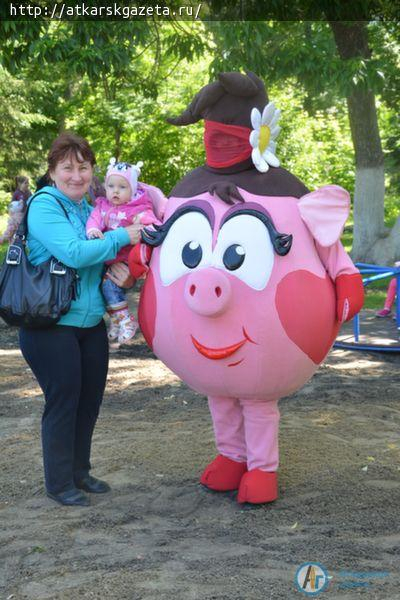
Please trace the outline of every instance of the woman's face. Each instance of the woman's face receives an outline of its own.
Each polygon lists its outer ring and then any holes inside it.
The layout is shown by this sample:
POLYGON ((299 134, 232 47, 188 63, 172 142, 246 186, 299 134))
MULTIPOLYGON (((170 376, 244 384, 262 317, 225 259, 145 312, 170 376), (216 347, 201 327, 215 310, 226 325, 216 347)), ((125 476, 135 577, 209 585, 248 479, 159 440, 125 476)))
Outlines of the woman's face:
POLYGON ((72 200, 76 201, 81 200, 84 195, 88 190, 93 176, 93 168, 89 161, 85 161, 81 155, 78 155, 78 158, 72 153, 58 162, 54 170, 50 172, 50 176, 59 190, 72 200))

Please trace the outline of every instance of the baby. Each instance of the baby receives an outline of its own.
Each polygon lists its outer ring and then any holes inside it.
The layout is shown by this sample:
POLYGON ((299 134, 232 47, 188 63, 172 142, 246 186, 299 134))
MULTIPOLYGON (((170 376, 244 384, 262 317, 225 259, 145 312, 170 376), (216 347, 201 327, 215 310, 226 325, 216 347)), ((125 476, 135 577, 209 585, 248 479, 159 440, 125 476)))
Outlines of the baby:
MULTIPOLYGON (((106 175, 105 182, 106 197, 97 197, 96 205, 87 222, 86 231, 88 239, 103 238, 103 232, 130 225, 136 222, 145 226, 159 222, 153 212, 152 202, 146 190, 138 184, 138 177, 140 173, 141 162, 133 165, 111 159, 106 175)), ((125 290, 105 277, 102 283, 102 289, 111 323, 108 332, 108 337, 112 347, 117 348, 121 344, 129 343, 133 338, 138 327, 137 320, 129 311, 125 290)), ((122 248, 115 259, 107 262, 108 265, 118 262, 128 263, 128 256, 132 246, 128 245, 122 248)))

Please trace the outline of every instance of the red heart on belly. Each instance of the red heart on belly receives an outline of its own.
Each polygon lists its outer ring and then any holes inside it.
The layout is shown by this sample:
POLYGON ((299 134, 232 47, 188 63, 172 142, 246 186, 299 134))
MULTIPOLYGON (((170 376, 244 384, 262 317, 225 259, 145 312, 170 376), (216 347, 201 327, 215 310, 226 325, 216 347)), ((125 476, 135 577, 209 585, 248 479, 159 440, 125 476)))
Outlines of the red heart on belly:
POLYGON ((287 335, 314 363, 319 364, 324 359, 335 339, 339 329, 339 324, 336 320, 336 301, 334 285, 328 275, 323 279, 306 270, 299 270, 288 274, 278 283, 275 300, 276 306, 281 323, 287 335))

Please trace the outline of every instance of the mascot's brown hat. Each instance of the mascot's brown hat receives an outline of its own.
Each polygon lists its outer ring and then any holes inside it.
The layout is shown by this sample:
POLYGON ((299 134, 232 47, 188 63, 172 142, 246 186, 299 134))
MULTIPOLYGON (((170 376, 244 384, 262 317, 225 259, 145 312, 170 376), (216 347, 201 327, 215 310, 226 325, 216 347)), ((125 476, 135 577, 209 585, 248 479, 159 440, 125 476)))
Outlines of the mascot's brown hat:
POLYGON ((279 161, 275 155, 276 144, 275 139, 280 129, 277 125, 279 113, 273 104, 268 102, 268 96, 263 81, 253 73, 228 72, 219 74, 218 80, 203 87, 194 97, 190 104, 180 116, 166 119, 169 123, 180 126, 193 124, 203 119, 205 123, 204 141, 206 152, 206 164, 188 173, 172 190, 171 195, 181 197, 189 197, 208 191, 217 193, 224 200, 241 199, 238 187, 255 194, 278 196, 289 196, 300 197, 309 191, 300 181, 286 170, 279 167, 279 161))

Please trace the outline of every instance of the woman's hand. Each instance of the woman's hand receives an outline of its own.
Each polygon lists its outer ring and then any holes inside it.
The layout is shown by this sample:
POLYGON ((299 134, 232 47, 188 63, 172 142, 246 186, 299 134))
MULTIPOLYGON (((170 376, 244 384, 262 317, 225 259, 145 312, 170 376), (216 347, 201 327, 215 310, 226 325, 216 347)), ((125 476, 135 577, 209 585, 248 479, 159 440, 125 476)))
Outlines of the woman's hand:
POLYGON ((140 241, 140 234, 142 227, 142 225, 138 222, 134 222, 134 223, 130 225, 125 228, 130 238, 130 243, 133 245, 140 241))
POLYGON ((131 288, 134 284, 136 280, 131 276, 128 267, 125 263, 119 262, 111 265, 108 269, 106 275, 111 281, 117 285, 122 288, 131 288))

